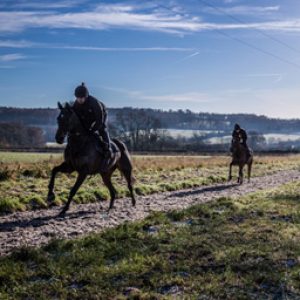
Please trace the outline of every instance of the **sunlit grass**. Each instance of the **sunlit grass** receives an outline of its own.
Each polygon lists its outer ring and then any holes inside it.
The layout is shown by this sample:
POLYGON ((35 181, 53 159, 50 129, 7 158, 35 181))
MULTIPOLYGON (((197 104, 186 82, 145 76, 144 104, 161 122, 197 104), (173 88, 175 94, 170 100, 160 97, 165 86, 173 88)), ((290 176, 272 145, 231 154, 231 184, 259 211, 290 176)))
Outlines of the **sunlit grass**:
MULTIPOLYGON (((224 182, 227 180, 230 156, 165 156, 161 155, 151 156, 136 155, 132 158, 134 169, 134 177, 136 178, 135 191, 137 195, 145 195, 157 192, 171 191, 224 182)), ((51 169, 62 161, 62 154, 26 153, 2 153, 0 167, 0 212, 41 208, 47 207, 46 198, 51 169)), ((288 155, 286 156, 263 156, 255 157, 253 168, 253 177, 271 174, 280 170, 300 168, 300 155, 288 155)), ((103 185, 100 175, 88 178, 73 200, 77 203, 95 202, 101 199, 109 199, 109 194, 103 185)), ((61 174, 57 176, 56 185, 56 204, 60 205, 66 201, 69 191, 75 181, 75 174, 69 175, 61 174)), ((119 197, 129 196, 125 181, 117 171, 113 178, 119 197)), ((238 170, 234 169, 235 176, 238 170)))

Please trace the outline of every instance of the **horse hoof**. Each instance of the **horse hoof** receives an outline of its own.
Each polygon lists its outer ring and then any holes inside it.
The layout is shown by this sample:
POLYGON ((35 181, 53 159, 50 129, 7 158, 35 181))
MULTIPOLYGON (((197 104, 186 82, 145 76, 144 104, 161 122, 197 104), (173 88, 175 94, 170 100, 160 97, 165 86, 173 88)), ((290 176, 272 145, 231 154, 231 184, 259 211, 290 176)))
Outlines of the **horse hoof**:
POLYGON ((49 193, 47 197, 47 202, 51 202, 50 203, 54 201, 55 199, 55 194, 53 193, 49 193))
POLYGON ((114 209, 113 205, 112 207, 109 207, 107 211, 108 214, 111 210, 113 210, 114 209))
POLYGON ((65 211, 64 210, 60 212, 57 216, 59 218, 64 218, 65 216, 65 211))
POLYGON ((50 203, 48 200, 48 208, 52 208, 52 207, 56 206, 56 203, 52 201, 50 203))

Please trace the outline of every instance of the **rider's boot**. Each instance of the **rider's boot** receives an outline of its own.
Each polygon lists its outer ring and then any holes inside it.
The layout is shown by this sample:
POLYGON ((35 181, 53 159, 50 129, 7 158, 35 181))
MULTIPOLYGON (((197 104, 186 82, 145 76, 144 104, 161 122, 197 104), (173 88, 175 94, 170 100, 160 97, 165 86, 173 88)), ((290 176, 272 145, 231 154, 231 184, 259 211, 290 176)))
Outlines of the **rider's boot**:
POLYGON ((111 163, 112 157, 112 150, 110 146, 110 145, 105 144, 103 148, 104 152, 103 154, 103 158, 100 167, 100 172, 104 172, 104 173, 108 171, 111 163))

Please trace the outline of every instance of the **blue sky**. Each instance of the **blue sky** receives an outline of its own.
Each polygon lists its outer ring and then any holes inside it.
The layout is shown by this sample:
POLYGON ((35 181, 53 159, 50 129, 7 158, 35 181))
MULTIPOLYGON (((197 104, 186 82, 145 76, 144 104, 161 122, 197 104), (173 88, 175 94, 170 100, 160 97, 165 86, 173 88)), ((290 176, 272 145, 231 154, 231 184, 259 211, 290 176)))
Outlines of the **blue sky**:
POLYGON ((147 107, 165 109, 188 109, 195 111, 226 113, 253 113, 282 118, 300 118, 300 86, 299 82, 300 64, 300 6, 297 0, 274 1, 268 0, 186 0, 124 1, 56 0, 51 1, 21 0, 1 0, 0 5, 0 88, 1 96, 0 105, 24 107, 55 107, 58 101, 73 101, 73 90, 82 81, 86 82, 91 94, 99 98, 109 107, 147 107))

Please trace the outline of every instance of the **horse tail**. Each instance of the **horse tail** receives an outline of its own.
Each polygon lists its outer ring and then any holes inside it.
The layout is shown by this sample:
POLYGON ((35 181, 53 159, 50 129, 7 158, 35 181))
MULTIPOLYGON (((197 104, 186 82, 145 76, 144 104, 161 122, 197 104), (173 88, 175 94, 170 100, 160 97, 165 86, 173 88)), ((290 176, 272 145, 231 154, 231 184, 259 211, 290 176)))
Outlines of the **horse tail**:
POLYGON ((129 179, 133 185, 136 181, 135 177, 132 174, 132 170, 133 168, 131 160, 130 155, 126 146, 124 143, 117 139, 113 138, 112 140, 116 145, 120 151, 121 153, 121 158, 119 162, 119 167, 121 171, 121 174, 125 176, 128 182, 129 179))

